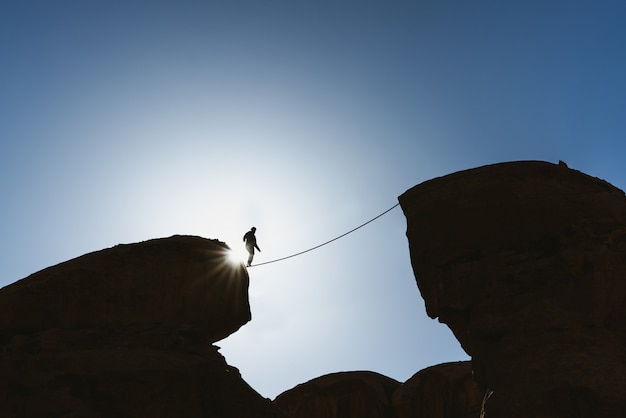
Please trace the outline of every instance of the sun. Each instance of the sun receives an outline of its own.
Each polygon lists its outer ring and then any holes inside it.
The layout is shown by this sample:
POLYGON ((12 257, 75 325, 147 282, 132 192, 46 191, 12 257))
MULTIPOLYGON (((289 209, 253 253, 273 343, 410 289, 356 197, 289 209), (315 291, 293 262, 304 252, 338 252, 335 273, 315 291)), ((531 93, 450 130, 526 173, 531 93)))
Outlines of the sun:
POLYGON ((229 249, 227 255, 227 261, 231 264, 235 265, 244 264, 246 261, 248 256, 247 252, 243 249, 229 249))

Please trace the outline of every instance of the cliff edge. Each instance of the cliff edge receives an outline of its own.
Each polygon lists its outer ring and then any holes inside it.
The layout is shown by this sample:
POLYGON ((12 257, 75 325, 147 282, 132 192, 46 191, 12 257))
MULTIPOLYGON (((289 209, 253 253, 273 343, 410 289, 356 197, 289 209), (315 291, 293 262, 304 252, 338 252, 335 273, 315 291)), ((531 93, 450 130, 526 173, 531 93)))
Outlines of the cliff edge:
POLYGON ((626 284, 626 199, 623 192, 606 182, 559 164, 529 161, 496 164, 455 173, 419 184, 398 197, 406 218, 412 267, 429 316, 448 325, 471 358, 475 377, 492 395, 485 404, 487 417, 566 417, 583 416, 612 417, 621 415, 626 409, 626 284))
POLYGON ((77 417, 285 417, 280 411, 246 384, 236 368, 229 366, 212 343, 232 334, 251 318, 248 296, 248 274, 242 265, 227 262, 228 247, 219 241, 189 236, 174 236, 135 244, 123 245, 85 255, 43 270, 0 290, 0 354, 0 416, 10 418, 54 416, 77 417))

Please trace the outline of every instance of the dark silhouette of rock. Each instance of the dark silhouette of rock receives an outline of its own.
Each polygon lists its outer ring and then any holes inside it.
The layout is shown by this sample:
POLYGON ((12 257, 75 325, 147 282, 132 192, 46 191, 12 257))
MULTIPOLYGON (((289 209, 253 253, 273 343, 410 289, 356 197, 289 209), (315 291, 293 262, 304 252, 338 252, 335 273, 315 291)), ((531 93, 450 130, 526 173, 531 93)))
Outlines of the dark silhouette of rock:
POLYGON ((418 372, 396 389, 393 395, 393 405, 398 418, 426 417, 431 418, 478 418, 484 394, 472 377, 471 363, 466 361, 441 364, 427 368, 418 372))
POLYGON ((493 393, 486 403, 486 417, 621 417, 626 410, 626 248, 626 199, 623 192, 608 183, 560 165, 541 162, 515 162, 492 165, 456 173, 422 183, 404 193, 399 199, 406 217, 412 266, 429 315, 448 325, 472 359, 476 379, 493 393))
POLYGON ((456 362, 437 365, 418 372, 406 382, 401 384, 395 380, 377 373, 364 371, 344 372, 326 375, 297 386, 279 395, 273 402, 292 418, 412 418, 416 417, 441 418, 478 418, 484 393, 473 379, 470 362, 456 362))
POLYGON ((2 313, 0 320, 0 417, 285 417, 270 401, 261 397, 242 380, 237 369, 229 366, 212 343, 228 336, 251 319, 248 298, 248 276, 244 267, 227 263, 228 246, 218 241, 186 236, 175 236, 98 251, 43 270, 0 290, 2 313))
POLYGON ((147 330, 157 328, 161 331, 167 329, 175 331, 184 328, 202 338, 214 342, 228 336, 250 320, 250 310, 248 300, 248 276, 243 267, 230 265, 227 261, 228 246, 218 241, 196 237, 177 236, 166 239, 156 239, 137 244, 119 245, 110 249, 91 253, 43 270, 2 289, 1 293, 3 313, 0 323, 0 332, 29 332, 53 328, 99 328, 147 330))
POLYGON ((322 376, 297 386, 279 395, 273 402, 292 418, 396 418, 392 403, 392 393, 401 384, 397 381, 374 372, 362 371, 353 371, 351 372, 341 372, 322 376))

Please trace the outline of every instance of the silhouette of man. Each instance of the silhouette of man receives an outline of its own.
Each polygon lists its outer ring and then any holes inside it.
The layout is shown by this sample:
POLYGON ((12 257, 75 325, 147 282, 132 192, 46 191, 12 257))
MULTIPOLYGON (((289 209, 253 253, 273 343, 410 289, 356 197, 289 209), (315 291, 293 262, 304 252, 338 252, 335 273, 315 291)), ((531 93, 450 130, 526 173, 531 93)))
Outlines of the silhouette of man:
POLYGON ((246 248, 249 254, 247 264, 248 268, 251 265, 254 255, 255 247, 260 253, 261 251, 256 242, 256 238, 255 234, 256 228, 252 226, 251 230, 246 233, 243 237, 243 241, 245 242, 246 248))

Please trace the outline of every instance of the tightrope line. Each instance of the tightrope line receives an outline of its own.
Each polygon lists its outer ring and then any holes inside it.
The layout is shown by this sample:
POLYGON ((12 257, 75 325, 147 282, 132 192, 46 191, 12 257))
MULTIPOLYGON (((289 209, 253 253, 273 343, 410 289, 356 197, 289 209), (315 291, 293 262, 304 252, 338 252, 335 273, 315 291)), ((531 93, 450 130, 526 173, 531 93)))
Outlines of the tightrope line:
POLYGON ((381 217, 392 210, 400 204, 399 202, 393 206, 375 217, 360 225, 353 229, 330 240, 318 245, 303 251, 284 257, 261 263, 255 264, 247 267, 249 268, 269 264, 295 257, 314 250, 326 245, 343 237, 361 228, 377 219, 381 217))

